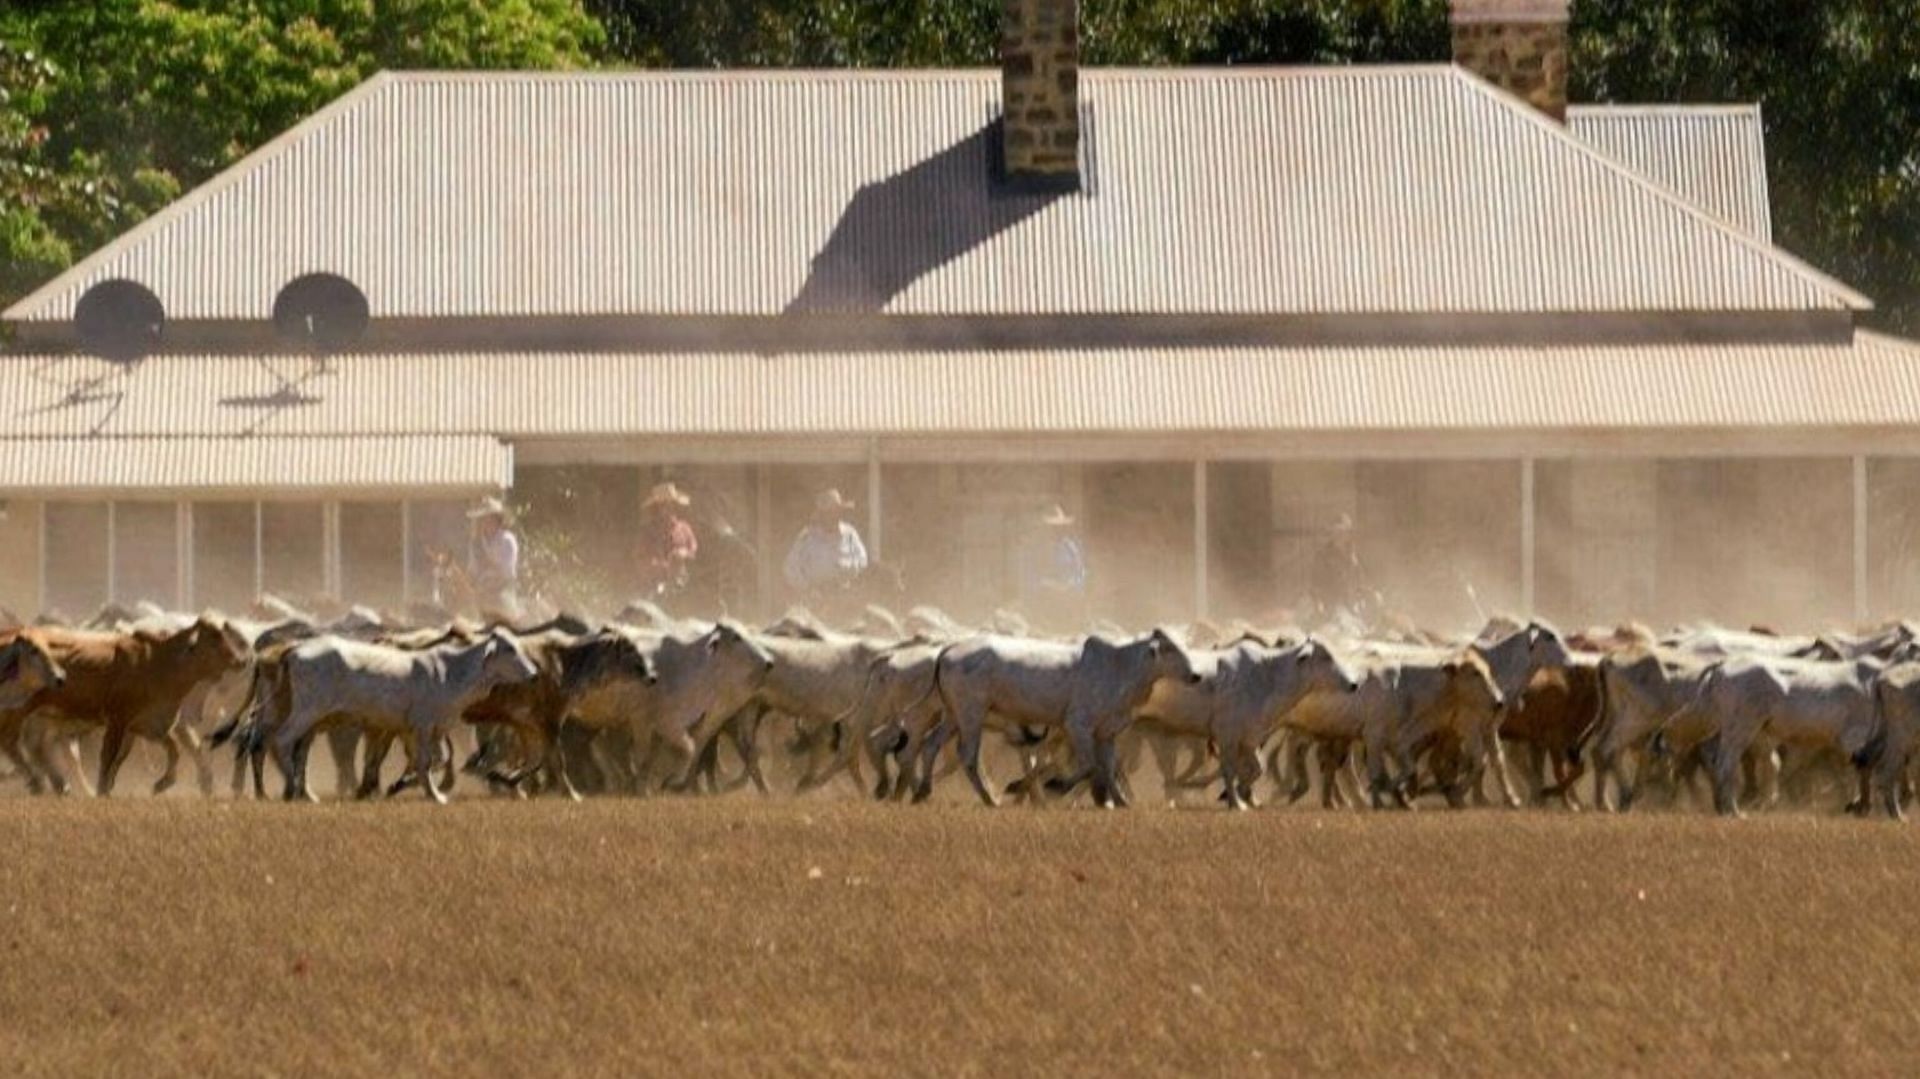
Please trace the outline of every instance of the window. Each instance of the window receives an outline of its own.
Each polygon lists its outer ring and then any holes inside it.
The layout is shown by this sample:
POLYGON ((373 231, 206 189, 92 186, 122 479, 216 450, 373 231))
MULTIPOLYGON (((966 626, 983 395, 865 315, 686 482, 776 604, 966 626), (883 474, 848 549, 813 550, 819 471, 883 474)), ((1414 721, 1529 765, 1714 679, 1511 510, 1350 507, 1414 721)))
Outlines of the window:
POLYGON ((299 604, 308 604, 324 591, 324 517, 322 504, 315 502, 266 502, 261 505, 261 520, 264 587, 266 591, 299 604))
POLYGON ((348 502, 340 504, 340 526, 342 597, 346 602, 388 608, 399 605, 402 591, 403 526, 401 505, 397 503, 348 502))
POLYGON ((246 611, 255 597, 255 502, 202 502, 193 504, 193 594, 190 606, 233 612, 246 611))
POLYGON ((125 607, 146 600, 167 609, 179 608, 178 574, 179 558, 176 502, 117 502, 114 507, 114 599, 125 607))
POLYGON ((47 610, 73 620, 85 620, 108 601, 108 569, 107 508, 104 503, 76 503, 54 502, 46 505, 47 610))

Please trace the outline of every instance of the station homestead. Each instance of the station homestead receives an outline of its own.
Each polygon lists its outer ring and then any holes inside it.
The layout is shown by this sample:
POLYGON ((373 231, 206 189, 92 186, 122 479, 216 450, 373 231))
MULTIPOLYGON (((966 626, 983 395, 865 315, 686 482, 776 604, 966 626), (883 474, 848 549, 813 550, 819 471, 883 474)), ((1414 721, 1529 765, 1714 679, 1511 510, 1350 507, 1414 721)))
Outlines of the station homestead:
POLYGON ((234 608, 262 590, 392 606, 424 590, 423 545, 460 546, 466 501, 500 491, 578 538, 617 589, 645 489, 669 476, 760 547, 757 607, 783 606, 776 560, 822 486, 858 499, 870 547, 904 569, 915 597, 976 617, 1008 597, 1012 555, 1039 510, 1059 501, 1087 528, 1097 614, 1123 621, 1271 615, 1307 592, 1313 552, 1344 514, 1388 606, 1445 629, 1500 608, 1566 620, 1715 618, 1799 624, 1886 615, 1920 596, 1920 347, 1857 327, 1870 301, 1771 244, 1762 123, 1757 107, 1569 107, 1562 0, 1456 0, 1455 65, 1294 69, 1081 70, 1069 0, 1010 1, 1002 71, 379 75, 5 312, 16 353, 0 359, 0 530, 18 556, 0 569, 0 603, 80 614, 109 599, 234 608), (303 348, 274 330, 275 303, 327 312, 346 283, 372 316, 363 335, 303 348), (151 330, 150 292, 165 326, 137 358, 82 348, 75 314, 151 330))

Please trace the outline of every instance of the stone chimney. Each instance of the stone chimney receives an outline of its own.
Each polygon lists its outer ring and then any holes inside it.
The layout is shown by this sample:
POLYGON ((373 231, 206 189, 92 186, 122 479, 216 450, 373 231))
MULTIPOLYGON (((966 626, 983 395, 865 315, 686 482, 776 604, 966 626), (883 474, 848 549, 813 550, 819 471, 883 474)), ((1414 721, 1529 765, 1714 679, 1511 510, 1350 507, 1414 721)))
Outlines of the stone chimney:
POLYGON ((1453 62, 1523 99, 1557 121, 1565 120, 1568 101, 1570 0, 1451 0, 1453 62))
POLYGON ((1002 57, 1004 126, 1003 133, 1003 159, 1007 178, 1020 184, 1057 190, 1078 190, 1080 185, 1078 82, 1079 67, 1078 0, 1003 0, 1002 57))

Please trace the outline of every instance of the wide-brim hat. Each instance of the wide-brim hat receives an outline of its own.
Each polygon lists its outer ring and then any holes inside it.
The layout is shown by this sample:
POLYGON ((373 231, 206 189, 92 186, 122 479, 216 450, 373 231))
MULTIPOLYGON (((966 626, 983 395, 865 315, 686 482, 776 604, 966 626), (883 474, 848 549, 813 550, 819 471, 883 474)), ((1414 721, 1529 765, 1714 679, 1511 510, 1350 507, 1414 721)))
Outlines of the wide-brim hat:
POLYGON ((1338 533, 1348 533, 1354 531, 1355 525, 1352 515, 1343 512, 1334 521, 1331 526, 1331 531, 1338 533))
POLYGON ((505 505, 499 498, 487 497, 466 513, 467 520, 479 520, 491 517, 496 517, 504 521, 508 518, 509 513, 505 505))
POLYGON ((1057 527, 1072 526, 1075 522, 1075 518, 1066 511, 1063 506, 1054 503, 1041 518, 1041 523, 1048 526, 1057 527))
POLYGON ((835 511, 850 511, 856 508, 856 504, 846 499, 838 488, 830 488, 823 491, 816 497, 814 505, 816 512, 835 511))
POLYGON ((664 504, 668 504, 684 507, 691 505, 691 497, 672 482, 658 483, 652 488, 643 504, 643 508, 664 504))

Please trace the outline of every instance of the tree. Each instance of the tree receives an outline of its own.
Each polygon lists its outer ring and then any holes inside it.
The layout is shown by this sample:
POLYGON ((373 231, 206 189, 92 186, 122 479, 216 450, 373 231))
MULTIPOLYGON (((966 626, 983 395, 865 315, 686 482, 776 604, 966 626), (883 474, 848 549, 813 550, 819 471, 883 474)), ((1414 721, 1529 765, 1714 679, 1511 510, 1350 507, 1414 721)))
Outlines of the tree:
POLYGON ((56 272, 183 190, 197 185, 380 69, 574 67, 588 65, 605 41, 598 25, 574 0, 96 0, 83 4, 28 0, 0 10, 0 47, 13 59, 0 78, 10 100, 0 102, 0 187, 0 194, 25 193, 0 202, 0 305, 56 272))
POLYGON ((48 101, 66 76, 62 70, 44 57, 0 41, 0 299, 19 294, 70 264, 77 250, 95 247, 179 193, 167 178, 148 170, 136 170, 126 178, 107 174, 98 155, 75 148, 62 154, 49 146, 48 101))
POLYGON ((1875 321, 1908 332, 1920 332, 1920 0, 1586 0, 1575 6, 1575 99, 1630 102, 1761 102, 1765 116, 1775 224, 1779 243, 1876 298, 1881 308, 1875 321))

